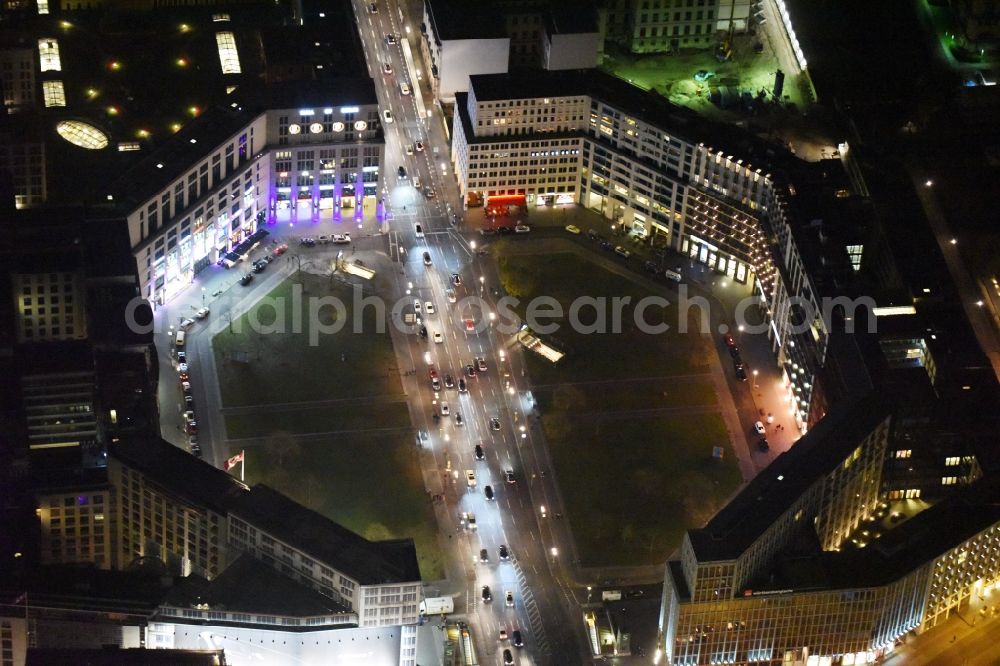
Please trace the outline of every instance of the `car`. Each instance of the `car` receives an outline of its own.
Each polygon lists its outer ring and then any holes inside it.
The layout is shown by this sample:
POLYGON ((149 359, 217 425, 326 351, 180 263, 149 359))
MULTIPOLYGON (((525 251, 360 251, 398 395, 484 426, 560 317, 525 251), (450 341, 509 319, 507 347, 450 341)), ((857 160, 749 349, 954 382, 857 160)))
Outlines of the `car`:
POLYGON ((310 237, 305 237, 300 239, 300 245, 308 247, 313 247, 317 244, 316 240, 310 237))
POLYGON ((186 363, 187 359, 186 358, 186 352, 184 351, 177 351, 176 354, 176 359, 178 363, 186 363))
POLYGON ((457 287, 457 286, 461 286, 462 282, 461 276, 457 273, 452 273, 450 278, 453 285, 457 287))
POLYGON ((186 434, 191 435, 197 434, 198 428, 196 421, 191 421, 186 424, 185 430, 186 434))
POLYGON ((531 229, 529 225, 519 224, 514 227, 514 233, 521 234, 530 233, 531 229))
POLYGON ((186 393, 191 391, 191 386, 189 381, 187 380, 181 380, 181 385, 182 391, 186 393))
POLYGON ((487 365, 485 359, 482 357, 476 357, 475 361, 478 372, 487 372, 487 365))
POLYGON ((330 241, 330 236, 325 235, 322 235, 318 236, 317 240, 319 244, 328 244, 330 241))
POLYGON ((445 291, 448 302, 454 304, 457 300, 456 292, 450 288, 445 291))
POLYGON ((419 314, 422 310, 422 304, 420 300, 414 298, 413 305, 414 311, 419 314))
POLYGON ((479 561, 483 563, 489 562, 488 557, 488 553, 487 549, 483 548, 482 548, 479 553, 479 561))
POLYGON ((395 35, 391 33, 385 35, 385 43, 388 45, 394 45, 397 43, 397 39, 395 35))
POLYGON ((262 257, 260 261, 262 261, 268 264, 272 263, 273 262, 275 258, 273 255, 269 254, 262 257))
POLYGON ((400 165, 397 170, 397 174, 400 179, 406 179, 407 177, 407 172, 404 166, 400 165))
POLYGON ((434 377, 431 381, 432 388, 435 392, 439 392, 441 389, 441 383, 440 379, 434 377))
POLYGON ((460 515, 460 524, 465 526, 469 530, 477 530, 476 515, 472 512, 462 512, 460 515))
POLYGON ((698 82, 704 82, 715 76, 714 72, 702 69, 697 71, 694 75, 694 80, 698 82))
POLYGON ((484 496, 487 501, 494 501, 495 497, 493 489, 491 485, 486 485, 484 488, 484 496))
POLYGON ((508 640, 508 634, 506 630, 506 629, 501 628, 499 631, 499 639, 497 639, 501 642, 508 640))
POLYGON ((331 241, 334 244, 351 244, 351 238, 350 234, 333 234, 331 241))
POLYGON ((766 435, 766 429, 764 425, 761 421, 756 421, 753 427, 756 433, 760 435, 766 435))
POLYGON ((406 155, 410 156, 414 154, 413 148, 409 145, 406 145, 404 149, 406 155))
POLYGON ((450 408, 448 402, 440 402, 440 411, 442 416, 446 416, 450 415, 450 408))
POLYGON ((464 378, 459 378, 458 387, 458 391, 463 393, 467 391, 467 385, 464 378))
POLYGON ((427 337, 428 333, 426 326, 423 325, 419 327, 418 333, 420 337, 425 338, 427 337))
POLYGON ((196 311, 195 318, 199 320, 206 318, 210 312, 210 307, 205 306, 196 311))
POLYGON ((477 460, 485 460, 485 455, 484 450, 481 444, 476 444, 474 448, 474 455, 477 460))
POLYGON ((653 273, 657 273, 659 269, 655 261, 648 260, 643 263, 643 268, 646 272, 653 273))
POLYGON ((430 199, 434 199, 436 196, 436 191, 429 187, 425 187, 423 191, 425 198, 430 199))
POLYGON ((581 232, 580 228, 575 225, 566 225, 565 230, 568 232, 575 235, 579 235, 581 232))
POLYGON ((194 400, 193 395, 187 394, 185 396, 184 394, 185 406, 190 409, 194 407, 194 400))
POLYGON ((417 223, 414 228, 415 230, 415 237, 419 239, 420 238, 424 238, 424 232, 421 224, 417 223))
POLYGON ((202 457, 202 453, 199 445, 192 445, 191 448, 191 453, 197 457, 201 458, 202 457))
POLYGON ((178 371, 182 374, 187 374, 188 372, 188 364, 186 363, 179 363, 178 366, 178 371))
POLYGON ((631 252, 627 249, 619 245, 614 248, 614 252, 623 258, 627 259, 631 256, 631 252))
POLYGON ((747 374, 744 368, 741 366, 736 369, 736 378, 740 381, 747 381, 747 374))
POLYGON ((627 598, 640 598, 644 596, 645 592, 644 590, 638 589, 636 590, 632 590, 626 591, 625 596, 627 598))
POLYGON ((369 12, 373 14, 379 13, 378 12, 377 3, 373 2, 369 4, 369 12))
POLYGON ((390 109, 384 109, 382 113, 384 123, 389 124, 394 122, 392 114, 390 109))
POLYGON ((514 232, 510 226, 502 226, 497 228, 497 233, 501 235, 508 235, 514 232))
POLYGON ((507 484, 516 484, 516 478, 513 469, 508 469, 504 471, 504 478, 507 484))
POLYGON ((481 596, 483 601, 488 603, 492 601, 492 596, 490 588, 488 585, 482 586, 481 596))
POLYGON ((609 251, 613 251, 615 247, 614 244, 609 241, 603 240, 605 241, 601 241, 600 246, 603 249, 609 251))
POLYGON ((254 277, 252 273, 245 273, 239 280, 239 285, 245 286, 249 285, 253 278, 254 277))
POLYGON ((476 376, 476 372, 475 368, 473 364, 469 364, 465 366, 465 372, 467 376, 471 378, 476 376))
POLYGON ((520 630, 514 630, 512 633, 512 644, 516 647, 523 647, 523 639, 520 630))
POLYGON ((423 262, 425 266, 430 266, 432 265, 432 261, 431 256, 428 252, 423 252, 423 262))
POLYGON ((416 141, 413 146, 416 151, 420 152, 424 151, 424 144, 420 141, 416 141))
POLYGON ((424 311, 427 315, 431 315, 435 314, 436 310, 434 304, 430 301, 426 301, 424 304, 424 311))
POLYGON ((740 357, 740 349, 738 345, 734 345, 729 348, 729 352, 732 358, 736 359, 740 357))
POLYGON ((382 63, 382 70, 383 74, 388 75, 392 75, 393 69, 389 62, 382 63))
POLYGON ((472 487, 476 487, 476 475, 474 470, 466 470, 466 474, 467 486, 472 487))
POLYGON ((512 590, 505 590, 505 602, 507 607, 514 607, 514 598, 512 590))
POLYGON ((443 336, 441 332, 439 331, 434 331, 433 336, 433 338, 434 342, 439 344, 443 343, 443 336))
POLYGON ((490 418, 489 423, 490 429, 494 431, 498 431, 501 429, 501 425, 500 421, 498 417, 495 416, 490 418))
POLYGON ((758 447, 760 451, 765 452, 769 450, 769 444, 766 438, 762 438, 758 443, 758 447))
POLYGON ((509 550, 505 544, 501 544, 498 550, 499 560, 505 561, 509 559, 509 550))
POLYGON ((503 654, 503 660, 504 666, 513 666, 514 662, 513 655, 509 649, 504 649, 503 654))
POLYGON ((195 323, 194 319, 187 318, 182 321, 179 326, 180 330, 184 330, 185 331, 191 328, 195 323))
POLYGON ((466 331, 471 332, 475 332, 475 324, 474 320, 470 318, 464 319, 464 323, 466 331))
POLYGON ((280 256, 287 252, 290 247, 286 244, 282 244, 275 248, 274 255, 276 256, 280 256))
POLYGON ((260 273, 264 271, 267 266, 267 262, 258 261, 253 263, 252 267, 253 273, 260 273))
POLYGON ((735 347, 736 345, 734 338, 731 334, 726 334, 723 339, 727 347, 735 347))
POLYGON ((187 371, 182 371, 184 372, 179 372, 179 380, 183 383, 189 382, 190 378, 190 377, 187 371))
POLYGON ((193 410, 188 410, 183 413, 183 417, 186 422, 191 422, 195 421, 195 414, 193 410))
POLYGON ((465 425, 464 424, 464 420, 460 413, 456 413, 455 420, 456 426, 460 427, 465 425))

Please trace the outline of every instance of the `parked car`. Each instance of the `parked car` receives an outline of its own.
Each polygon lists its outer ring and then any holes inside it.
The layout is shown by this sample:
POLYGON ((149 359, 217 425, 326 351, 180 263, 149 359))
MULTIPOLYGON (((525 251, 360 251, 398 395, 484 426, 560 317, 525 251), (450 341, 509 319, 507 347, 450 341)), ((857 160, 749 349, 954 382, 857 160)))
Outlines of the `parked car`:
POLYGON ((764 424, 760 421, 756 421, 754 425, 754 429, 756 433, 760 435, 765 435, 766 431, 764 424))
POLYGON ((196 319, 203 319, 209 315, 210 311, 209 307, 206 306, 201 308, 197 311, 195 315, 196 319))
POLYGON ((187 318, 182 321, 179 326, 180 329, 185 331, 191 328, 195 323, 194 319, 187 318))
POLYGON ((571 224, 572 225, 567 225, 565 228, 566 231, 572 234, 579 235, 581 232, 580 228, 576 226, 571 224))
POLYGON ((519 224, 514 227, 514 232, 517 234, 522 234, 529 233, 531 230, 530 226, 522 224, 519 224))
POLYGON ((331 241, 334 244, 347 244, 351 243, 351 239, 350 234, 333 234, 331 241))
POLYGON ((767 438, 762 438, 758 443, 758 447, 760 451, 765 452, 769 450, 769 444, 767 438))
POLYGON ((239 280, 239 285, 245 286, 249 285, 253 278, 254 277, 252 273, 245 273, 239 280))
POLYGON ((280 256, 286 252, 290 247, 286 244, 282 244, 275 248, 274 255, 276 256, 280 256))
POLYGON ((614 252, 623 258, 627 259, 631 256, 631 252, 627 249, 619 245, 614 248, 614 252))

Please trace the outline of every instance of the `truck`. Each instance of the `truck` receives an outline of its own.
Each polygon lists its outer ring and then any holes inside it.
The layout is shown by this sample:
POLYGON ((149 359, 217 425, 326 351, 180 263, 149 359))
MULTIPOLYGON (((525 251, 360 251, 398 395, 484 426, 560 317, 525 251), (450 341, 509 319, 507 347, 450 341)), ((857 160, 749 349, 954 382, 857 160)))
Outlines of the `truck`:
POLYGON ((452 597, 429 597, 420 602, 419 609, 421 615, 440 615, 449 614, 454 612, 454 602, 452 597))

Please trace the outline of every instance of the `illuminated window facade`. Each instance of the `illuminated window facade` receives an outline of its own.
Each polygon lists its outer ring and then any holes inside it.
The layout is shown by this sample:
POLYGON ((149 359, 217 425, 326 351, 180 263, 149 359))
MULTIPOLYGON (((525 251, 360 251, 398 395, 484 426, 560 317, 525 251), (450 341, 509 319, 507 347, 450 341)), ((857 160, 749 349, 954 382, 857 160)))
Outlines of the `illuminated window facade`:
POLYGON ((239 74, 242 72, 234 33, 227 31, 216 33, 216 38, 218 53, 223 74, 239 74))
POLYGON ((84 314, 84 293, 77 274, 68 272, 32 274, 14 274, 12 287, 17 304, 17 324, 18 342, 23 343, 60 340, 86 339, 86 322, 84 314))
POLYGON ((4 106, 8 113, 14 113, 37 106, 35 90, 36 84, 37 57, 35 49, 26 47, 8 47, 0 50, 0 85, 2 89, 4 106))
POLYGON ((43 38, 38 40, 39 63, 41 72, 53 71, 57 72, 61 71, 60 51, 58 41, 52 38, 43 38))
POLYGON ((43 97, 45 108, 58 107, 66 107, 66 100, 64 86, 62 81, 57 80, 55 81, 43 81, 43 97))
POLYGON ((90 563, 102 569, 110 569, 112 564, 112 529, 111 514, 112 510, 111 493, 107 486, 86 491, 81 490, 70 493, 46 493, 36 496, 37 506, 36 512, 39 518, 41 530, 40 550, 42 565, 61 564, 90 563))

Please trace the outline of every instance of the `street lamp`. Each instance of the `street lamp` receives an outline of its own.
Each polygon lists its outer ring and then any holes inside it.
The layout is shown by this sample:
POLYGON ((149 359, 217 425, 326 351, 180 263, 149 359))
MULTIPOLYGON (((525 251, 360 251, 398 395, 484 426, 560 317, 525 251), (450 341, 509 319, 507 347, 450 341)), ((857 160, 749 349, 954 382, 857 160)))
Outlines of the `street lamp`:
POLYGON ((758 384, 757 382, 759 371, 755 369, 752 373, 754 377, 754 389, 758 388, 758 384))
POLYGON ((470 241, 470 247, 472 251, 475 251, 476 247, 476 242, 477 241, 474 240, 470 241))
POLYGON ((591 600, 591 598, 592 586, 587 586, 587 603, 589 604, 591 600))

